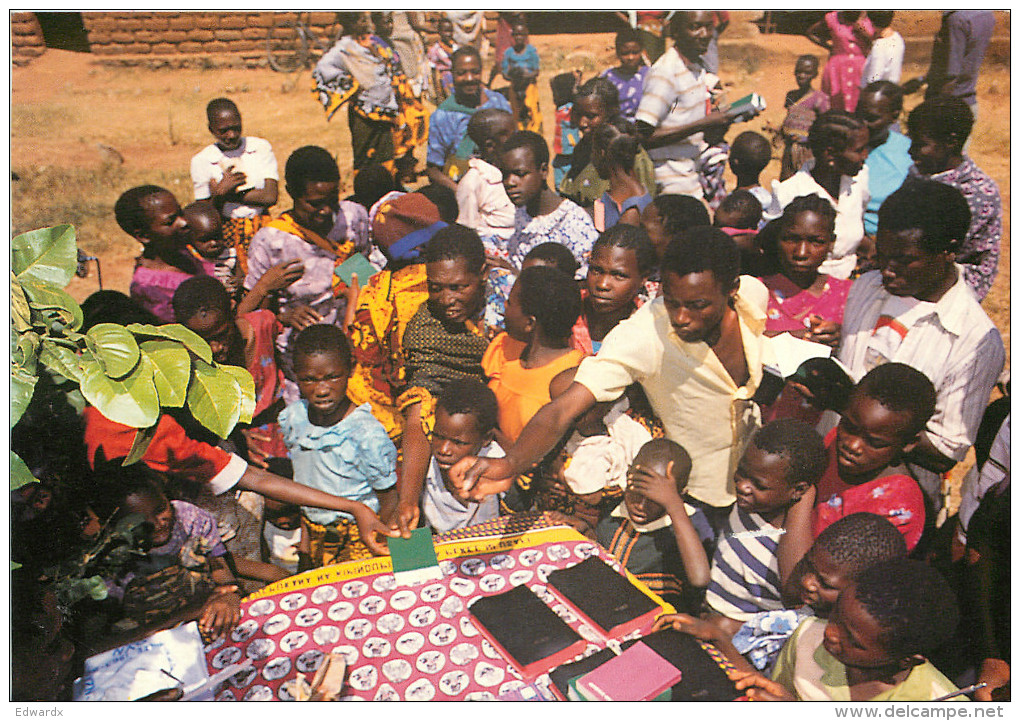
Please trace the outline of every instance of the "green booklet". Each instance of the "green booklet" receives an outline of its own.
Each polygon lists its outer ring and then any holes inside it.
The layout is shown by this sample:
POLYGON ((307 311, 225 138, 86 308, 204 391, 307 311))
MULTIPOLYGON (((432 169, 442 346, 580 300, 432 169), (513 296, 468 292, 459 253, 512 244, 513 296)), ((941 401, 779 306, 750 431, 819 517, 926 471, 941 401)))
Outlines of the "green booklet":
POLYGON ((431 530, 427 528, 418 528, 411 532, 410 538, 387 538, 395 577, 399 585, 407 585, 419 583, 429 580, 442 580, 442 573, 439 567, 431 530))

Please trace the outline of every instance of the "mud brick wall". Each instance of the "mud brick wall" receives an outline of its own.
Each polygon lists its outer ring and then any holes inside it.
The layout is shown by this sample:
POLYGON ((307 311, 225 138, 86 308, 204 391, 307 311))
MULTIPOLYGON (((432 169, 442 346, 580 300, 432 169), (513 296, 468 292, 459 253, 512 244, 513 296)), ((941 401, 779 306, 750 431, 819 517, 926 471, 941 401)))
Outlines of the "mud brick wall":
MULTIPOLYGON (((100 56, 176 56, 180 58, 233 54, 247 65, 254 66, 264 64, 267 33, 275 21, 297 20, 299 12, 82 12, 91 52, 100 56)), ((309 24, 323 38, 335 31, 336 13, 323 11, 309 13, 309 24)), ((487 13, 486 32, 493 41, 496 25, 496 12, 487 13)), ((429 12, 426 19, 432 20, 437 13, 429 12)))
POLYGON ((11 30, 12 60, 15 65, 23 65, 29 62, 32 58, 37 57, 45 51, 45 44, 41 28, 34 13, 30 12, 10 12, 11 30))

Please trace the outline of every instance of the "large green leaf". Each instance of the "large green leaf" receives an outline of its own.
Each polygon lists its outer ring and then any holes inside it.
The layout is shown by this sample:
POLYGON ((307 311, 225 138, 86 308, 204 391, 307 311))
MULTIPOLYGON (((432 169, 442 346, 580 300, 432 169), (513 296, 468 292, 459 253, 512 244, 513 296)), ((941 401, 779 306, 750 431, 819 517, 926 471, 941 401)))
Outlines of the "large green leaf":
POLYGON ((191 377, 191 356, 186 348, 177 342, 169 340, 147 340, 139 344, 140 351, 152 362, 156 387, 161 405, 165 407, 182 407, 185 403, 187 390, 191 377))
POLYGON ((20 419, 32 398, 37 380, 37 376, 27 373, 22 369, 16 366, 11 367, 10 383, 11 397, 10 404, 11 408, 10 427, 14 426, 20 419))
POLYGON ((80 382, 82 374, 77 354, 69 348, 48 338, 44 338, 39 355, 39 360, 47 369, 75 382, 80 382))
POLYGON ((11 242, 12 254, 12 271, 22 280, 28 278, 49 283, 62 288, 69 283, 77 268, 77 250, 74 227, 68 224, 36 230, 16 236, 11 242))
POLYGON ((160 326, 144 324, 131 324, 125 327, 136 335, 171 339, 182 343, 186 348, 208 364, 213 364, 212 352, 207 342, 195 333, 182 325, 178 324, 171 324, 160 326))
POLYGON ((83 374, 80 389, 86 400, 110 420, 137 428, 147 428, 156 422, 160 413, 159 401, 154 382, 152 364, 147 358, 143 358, 132 373, 122 380, 113 380, 106 375, 102 367, 91 355, 83 353, 81 364, 83 374))
POLYGON ((208 429, 222 438, 226 438, 238 421, 241 409, 241 389, 233 376, 200 360, 196 360, 192 380, 188 388, 187 399, 188 407, 195 419, 208 429))
POLYGON ((93 352, 102 360, 107 375, 113 379, 119 379, 128 375, 136 366, 140 357, 138 345, 133 335, 122 326, 110 323, 102 323, 96 325, 87 332, 85 336, 94 340, 93 352))
POLYGON ((16 454, 12 451, 9 452, 10 462, 10 490, 14 490, 28 484, 37 482, 32 473, 23 460, 16 454))
POLYGON ((130 465, 142 459, 155 435, 158 423, 148 428, 141 428, 136 431, 133 442, 128 454, 123 460, 122 465, 130 465))
POLYGON ((248 370, 237 366, 225 365, 218 365, 217 368, 221 371, 230 374, 237 382, 241 390, 241 407, 239 419, 240 423, 246 424, 251 423, 256 404, 256 395, 254 381, 248 370))
POLYGON ((24 333, 18 334, 16 345, 12 350, 12 363, 19 366, 28 374, 35 374, 41 340, 39 334, 29 331, 24 333))
MULTIPOLYGON (((83 315, 80 307, 74 299, 62 289, 44 282, 37 282, 32 279, 22 279, 21 284, 29 300, 30 307, 36 312, 32 315, 43 315, 46 319, 46 326, 55 318, 61 323, 75 330, 81 327, 83 320, 83 315)), ((33 324, 38 319, 34 317, 33 324)))
POLYGON ((31 328, 31 310, 26 296, 19 282, 13 272, 11 272, 10 284, 11 300, 11 310, 12 326, 19 332, 27 330, 31 328))

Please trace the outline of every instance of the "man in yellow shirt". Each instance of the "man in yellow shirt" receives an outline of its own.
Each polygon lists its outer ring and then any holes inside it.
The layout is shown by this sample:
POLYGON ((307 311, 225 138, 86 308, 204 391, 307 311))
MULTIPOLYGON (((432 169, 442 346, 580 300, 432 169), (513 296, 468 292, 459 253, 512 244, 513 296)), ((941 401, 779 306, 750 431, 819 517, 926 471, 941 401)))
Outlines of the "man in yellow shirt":
POLYGON ((583 361, 569 390, 542 408, 529 422, 504 459, 463 459, 450 473, 463 498, 476 500, 508 488, 512 479, 540 460, 572 426, 576 419, 599 402, 616 400, 630 384, 639 382, 670 439, 682 445, 694 460, 687 491, 688 500, 705 510, 714 527, 722 522, 735 499, 732 476, 747 441, 760 424, 760 411, 752 399, 762 377, 765 314, 768 290, 755 278, 739 275, 739 252, 731 239, 719 230, 705 227, 689 230, 682 242, 672 240, 662 260, 662 295, 638 310, 608 333, 598 354, 583 361))

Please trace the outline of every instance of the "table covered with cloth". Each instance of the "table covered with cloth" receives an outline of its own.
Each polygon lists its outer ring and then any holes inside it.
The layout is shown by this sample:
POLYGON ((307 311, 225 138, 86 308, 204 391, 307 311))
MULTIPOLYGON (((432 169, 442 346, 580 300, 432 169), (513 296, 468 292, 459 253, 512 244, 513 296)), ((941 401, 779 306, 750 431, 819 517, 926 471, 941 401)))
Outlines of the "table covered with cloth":
MULTIPOLYGON (((492 700, 526 684, 510 663, 483 637, 472 622, 467 606, 478 597, 498 594, 525 583, 588 642, 580 659, 606 647, 606 641, 545 588, 547 575, 596 554, 619 571, 621 565, 601 547, 569 527, 550 525, 543 514, 520 514, 434 537, 443 579, 412 586, 397 585, 389 556, 317 568, 268 586, 242 601, 240 622, 229 636, 204 647, 210 675, 250 658, 253 663, 221 684, 214 694, 217 700, 290 700, 299 674, 309 682, 330 652, 342 653, 348 665, 341 699, 384 700, 492 700)), ((630 575, 629 579, 667 612, 674 610, 630 575)), ((711 646, 702 645, 723 668, 727 664, 711 646)), ((547 690, 552 686, 546 673, 533 682, 547 690)), ((625 638, 646 635, 650 624, 625 638)))

